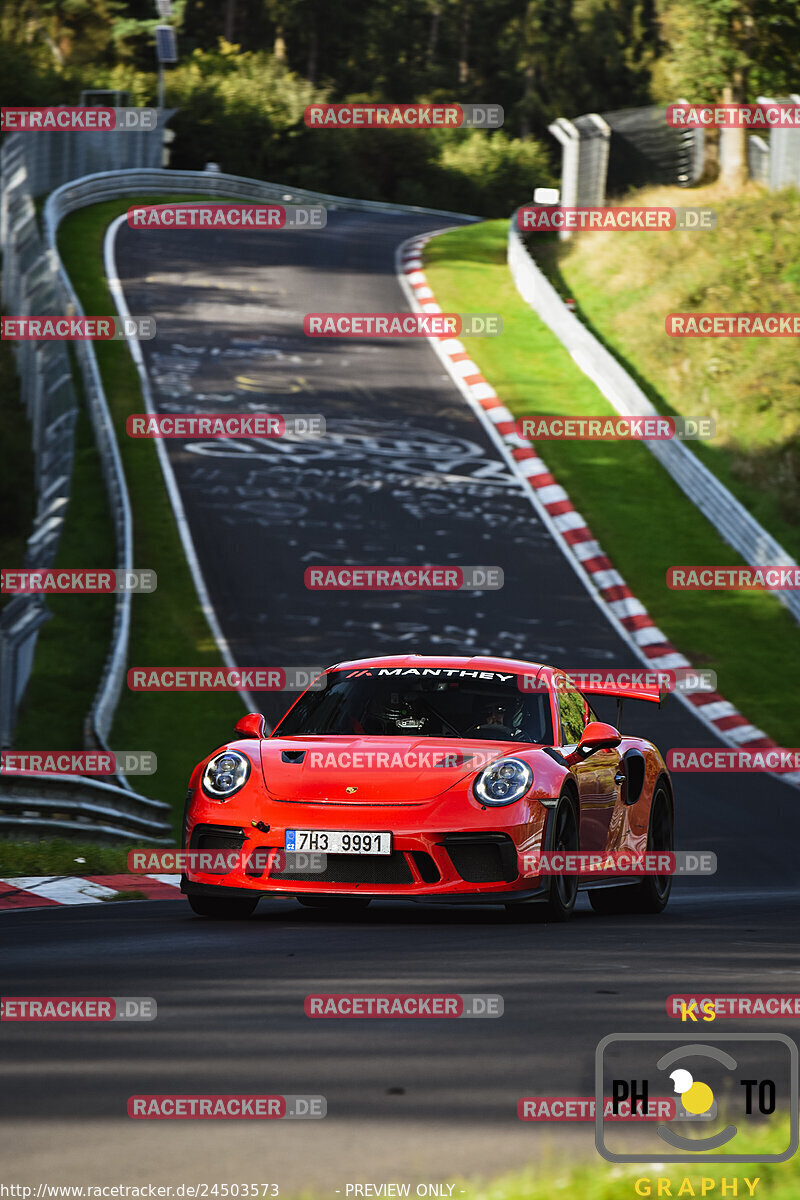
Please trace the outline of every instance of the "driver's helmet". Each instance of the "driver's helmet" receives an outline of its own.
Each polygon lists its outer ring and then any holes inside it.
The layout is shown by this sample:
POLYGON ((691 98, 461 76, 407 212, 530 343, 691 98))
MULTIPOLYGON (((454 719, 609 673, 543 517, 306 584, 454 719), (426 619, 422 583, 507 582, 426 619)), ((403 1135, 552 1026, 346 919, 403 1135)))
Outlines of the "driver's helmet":
POLYGON ((412 693, 401 695, 393 693, 380 715, 382 719, 393 724, 400 729, 419 730, 423 729, 427 722, 427 717, 421 710, 416 696, 412 693))

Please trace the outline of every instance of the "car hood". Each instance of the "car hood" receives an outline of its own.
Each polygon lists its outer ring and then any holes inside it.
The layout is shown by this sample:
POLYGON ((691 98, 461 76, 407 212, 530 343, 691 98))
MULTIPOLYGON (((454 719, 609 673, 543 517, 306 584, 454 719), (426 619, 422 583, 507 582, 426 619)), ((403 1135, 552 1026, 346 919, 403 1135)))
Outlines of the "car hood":
POLYGON ((267 791, 279 799, 353 804, 420 802, 438 796, 496 759, 532 748, 489 741, 423 738, 326 736, 267 739, 261 743, 261 762, 267 791))

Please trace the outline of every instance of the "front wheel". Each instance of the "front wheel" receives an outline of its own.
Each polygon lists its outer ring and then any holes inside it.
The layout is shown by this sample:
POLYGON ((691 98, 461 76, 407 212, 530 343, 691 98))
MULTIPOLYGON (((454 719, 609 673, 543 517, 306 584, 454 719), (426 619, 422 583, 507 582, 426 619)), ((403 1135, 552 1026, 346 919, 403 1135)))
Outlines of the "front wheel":
MULTIPOLYGON (((579 851, 579 827, 575 803, 570 793, 564 793, 560 798, 558 804, 553 813, 555 828, 552 851, 575 853, 579 851)), ((578 876, 564 874, 551 876, 549 894, 545 907, 545 919, 554 922, 563 922, 569 919, 574 909, 578 891, 578 876)))
MULTIPOLYGON (((657 914, 665 909, 671 892, 672 875, 659 876, 646 876, 638 884, 615 887, 593 889, 588 892, 592 908, 599 914, 657 914)), ((674 844, 672 812, 672 806, 666 786, 662 783, 656 787, 651 806, 647 843, 647 851, 672 852, 674 844)))
POLYGON ((245 919, 251 916, 257 905, 258 899, 221 898, 217 897, 197 895, 188 895, 189 906, 196 915, 211 919, 224 920, 238 920, 245 919))

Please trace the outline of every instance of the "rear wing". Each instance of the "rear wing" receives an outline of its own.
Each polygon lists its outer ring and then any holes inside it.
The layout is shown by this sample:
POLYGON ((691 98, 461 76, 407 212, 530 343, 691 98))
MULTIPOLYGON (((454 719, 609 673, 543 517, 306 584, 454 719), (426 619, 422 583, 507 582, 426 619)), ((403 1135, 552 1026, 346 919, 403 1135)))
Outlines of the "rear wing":
POLYGON ((584 684, 580 682, 578 688, 583 694, 600 695, 608 695, 617 697, 620 702, 626 699, 639 700, 660 704, 667 693, 666 687, 662 690, 657 687, 624 687, 617 683, 607 684, 601 682, 584 684))
POLYGON ((563 673, 584 695, 603 695, 612 696, 617 699, 617 714, 616 723, 617 729, 621 730, 623 705, 625 700, 639 700, 657 704, 660 708, 664 697, 670 690, 669 685, 671 681, 670 673, 645 669, 641 670, 623 671, 614 669, 605 671, 600 670, 563 673))

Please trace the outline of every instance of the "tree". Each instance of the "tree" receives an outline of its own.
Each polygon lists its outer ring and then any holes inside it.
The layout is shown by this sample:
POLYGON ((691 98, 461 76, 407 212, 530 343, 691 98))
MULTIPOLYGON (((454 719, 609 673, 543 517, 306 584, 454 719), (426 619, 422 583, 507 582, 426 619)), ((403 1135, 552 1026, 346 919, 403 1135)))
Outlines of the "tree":
MULTIPOLYGON (((779 95, 797 86, 797 64, 800 53, 800 3, 796 0, 660 0, 661 33, 668 47, 663 66, 664 84, 671 92, 670 100, 683 95, 693 103, 726 102, 742 103, 755 100, 759 94, 779 95)), ((746 178, 745 129, 722 130, 720 152, 723 182, 738 189, 746 178)))

